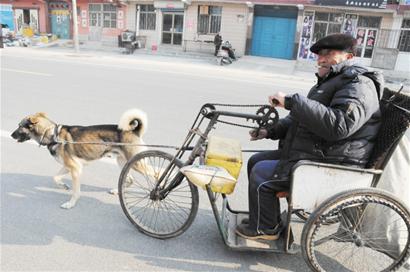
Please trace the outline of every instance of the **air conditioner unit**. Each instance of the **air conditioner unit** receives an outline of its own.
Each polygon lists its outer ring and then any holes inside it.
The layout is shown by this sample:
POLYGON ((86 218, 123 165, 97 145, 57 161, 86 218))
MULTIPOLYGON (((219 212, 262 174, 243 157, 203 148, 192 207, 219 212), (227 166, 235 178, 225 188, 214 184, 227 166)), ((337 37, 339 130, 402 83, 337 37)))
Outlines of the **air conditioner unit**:
POLYGON ((130 31, 126 31, 121 34, 121 40, 124 42, 130 42, 135 41, 136 37, 135 32, 130 31))

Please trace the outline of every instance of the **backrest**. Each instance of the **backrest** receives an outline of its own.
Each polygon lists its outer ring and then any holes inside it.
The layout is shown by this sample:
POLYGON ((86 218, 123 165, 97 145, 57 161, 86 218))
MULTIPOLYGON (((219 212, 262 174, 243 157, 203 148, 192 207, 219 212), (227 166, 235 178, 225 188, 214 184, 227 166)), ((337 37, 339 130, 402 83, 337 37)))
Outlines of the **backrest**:
POLYGON ((382 115, 382 122, 375 144, 372 154, 366 168, 384 169, 388 162, 396 147, 410 125, 410 96, 393 91, 387 88, 385 88, 383 92, 383 97, 380 104, 382 115))

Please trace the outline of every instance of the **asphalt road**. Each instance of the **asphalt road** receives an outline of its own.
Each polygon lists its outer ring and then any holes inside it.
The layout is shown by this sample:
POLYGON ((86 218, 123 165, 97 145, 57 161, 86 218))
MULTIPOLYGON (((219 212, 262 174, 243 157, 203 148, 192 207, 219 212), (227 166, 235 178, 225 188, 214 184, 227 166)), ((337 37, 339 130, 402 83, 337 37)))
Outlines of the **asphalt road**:
MULTIPOLYGON (((192 226, 181 236, 165 241, 153 239, 138 232, 123 214, 117 197, 106 193, 110 189, 116 187, 120 170, 112 161, 106 160, 92 163, 84 169, 81 179, 81 198, 72 210, 61 209, 60 205, 69 199, 69 193, 55 187, 51 177, 60 169, 58 163, 49 155, 47 150, 30 143, 17 144, 9 136, 23 117, 34 112, 46 112, 51 119, 60 124, 84 125, 117 123, 122 112, 135 107, 143 110, 148 114, 149 124, 144 140, 150 144, 180 145, 201 105, 208 102, 247 104, 265 104, 268 96, 276 91, 305 93, 314 81, 314 77, 299 80, 289 79, 258 71, 253 72, 230 69, 202 61, 187 61, 151 56, 134 57, 91 54, 78 56, 67 52, 16 49, 2 50, 1 77, 1 271, 25 270, 40 271, 48 270, 65 271, 115 271, 122 270, 157 271, 308 271, 307 267, 300 253, 293 255, 232 251, 225 247, 219 235, 207 197, 201 191, 199 212, 192 226)), ((249 142, 246 129, 220 125, 214 134, 240 139, 244 148, 272 149, 276 143, 265 140, 254 143, 249 142)), ((247 182, 243 171, 235 193, 230 200, 234 208, 247 209, 247 182)), ((300 234, 301 224, 295 222, 296 237, 300 234)), ((249 109, 239 109, 245 113, 249 109)))

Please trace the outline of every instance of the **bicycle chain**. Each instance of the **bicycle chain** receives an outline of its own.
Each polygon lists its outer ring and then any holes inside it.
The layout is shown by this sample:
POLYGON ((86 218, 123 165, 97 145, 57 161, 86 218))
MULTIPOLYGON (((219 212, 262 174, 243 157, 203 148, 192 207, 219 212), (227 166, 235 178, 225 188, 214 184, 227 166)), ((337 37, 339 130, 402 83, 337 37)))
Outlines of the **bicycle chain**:
MULTIPOLYGON (((268 106, 265 104, 234 104, 216 103, 206 103, 213 106, 230 107, 240 107, 247 108, 256 107, 260 108, 268 106)), ((252 126, 244 125, 227 121, 222 120, 218 120, 218 122, 225 124, 234 126, 239 127, 254 129, 260 129, 260 126, 252 126)))
POLYGON ((266 106, 266 104, 232 104, 216 103, 207 103, 207 104, 215 106, 219 106, 234 107, 259 107, 266 106))

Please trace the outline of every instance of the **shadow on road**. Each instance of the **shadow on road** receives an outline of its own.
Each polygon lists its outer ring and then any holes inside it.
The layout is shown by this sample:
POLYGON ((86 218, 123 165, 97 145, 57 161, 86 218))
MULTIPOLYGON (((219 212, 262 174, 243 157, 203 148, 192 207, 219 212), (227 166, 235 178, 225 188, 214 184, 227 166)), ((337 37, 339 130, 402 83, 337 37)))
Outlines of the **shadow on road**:
MULTIPOLYGON (((117 200, 113 203, 105 200, 118 197, 106 195, 107 188, 96 187, 82 184, 82 190, 90 193, 80 199, 76 207, 70 210, 63 210, 58 206, 69 198, 69 193, 60 189, 54 188, 50 177, 26 174, 2 173, 1 178, 1 244, 17 246, 46 246, 53 247, 56 239, 62 240, 82 246, 90 247, 90 258, 93 258, 93 251, 103 249, 127 253, 133 255, 137 263, 143 263, 153 267, 158 271, 170 270, 203 271, 232 271, 233 269, 243 271, 275 271, 280 268, 289 271, 306 271, 307 267, 302 258, 301 254, 291 255, 254 252, 240 252, 232 251, 225 247, 220 237, 211 210, 200 209, 196 218, 190 229, 182 235, 173 239, 165 240, 158 240, 139 233, 128 221, 123 213, 117 200), (93 193, 97 197, 88 197, 93 193)), ((135 268, 135 264, 126 264, 131 268, 135 268)))

